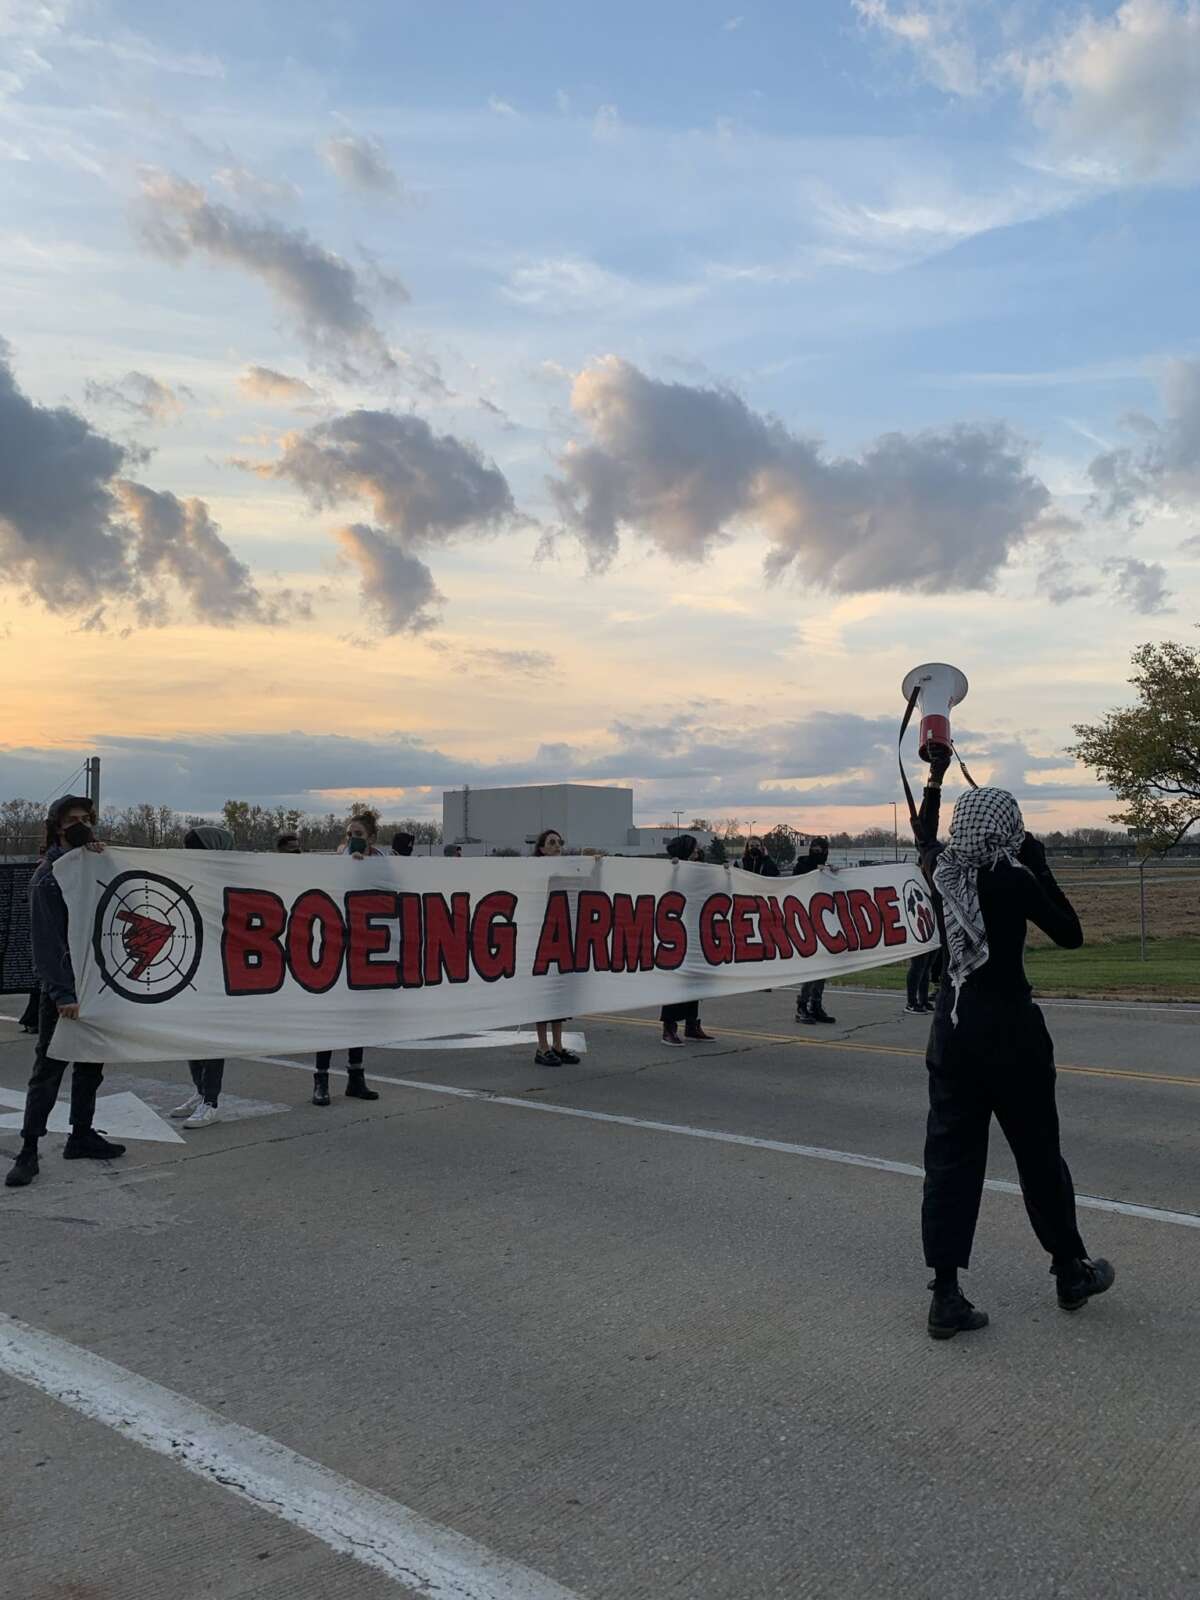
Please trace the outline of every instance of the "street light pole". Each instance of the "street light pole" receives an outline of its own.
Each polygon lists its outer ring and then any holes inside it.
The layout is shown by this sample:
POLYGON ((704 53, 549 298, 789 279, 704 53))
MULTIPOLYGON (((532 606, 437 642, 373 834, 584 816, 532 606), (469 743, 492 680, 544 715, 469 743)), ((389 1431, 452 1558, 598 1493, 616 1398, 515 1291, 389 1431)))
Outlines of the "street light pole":
POLYGON ((682 809, 675 809, 674 814, 676 817, 676 830, 678 834, 681 829, 681 823, 682 809))
POLYGON ((899 862, 898 831, 898 817, 897 802, 891 802, 893 813, 894 851, 894 861, 899 862))

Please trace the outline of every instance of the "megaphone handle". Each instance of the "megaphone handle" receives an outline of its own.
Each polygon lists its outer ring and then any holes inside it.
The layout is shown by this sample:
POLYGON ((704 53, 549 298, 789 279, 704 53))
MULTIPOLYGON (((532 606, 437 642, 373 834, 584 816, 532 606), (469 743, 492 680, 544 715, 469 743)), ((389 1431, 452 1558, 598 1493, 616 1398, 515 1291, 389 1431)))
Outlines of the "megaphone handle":
POLYGON ((964 777, 969 785, 973 788, 979 787, 967 769, 956 747, 952 743, 951 748, 964 777))
POLYGON ((900 729, 898 744, 898 758, 900 774, 908 806, 911 824, 915 838, 919 823, 918 813, 911 787, 904 767, 902 749, 904 736, 911 721, 915 708, 920 697, 920 686, 918 685, 911 694, 900 729))

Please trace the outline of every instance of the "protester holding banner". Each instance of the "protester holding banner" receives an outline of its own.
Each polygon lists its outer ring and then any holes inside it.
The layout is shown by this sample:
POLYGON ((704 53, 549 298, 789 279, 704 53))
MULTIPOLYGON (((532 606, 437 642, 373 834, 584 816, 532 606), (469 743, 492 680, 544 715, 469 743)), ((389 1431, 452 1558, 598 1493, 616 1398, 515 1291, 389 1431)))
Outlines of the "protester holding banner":
MULTIPOLYGON (((219 1119, 219 1097, 223 1082, 224 1058, 189 1060, 189 1068, 195 1092, 168 1114, 173 1118, 182 1120, 184 1129, 196 1129, 210 1125, 219 1119)), ((195 825, 187 831, 183 843, 185 849, 233 850, 234 835, 223 827, 208 825, 195 825)))
MULTIPOLYGON (((665 1005, 661 1008, 662 1043, 669 1046, 684 1046, 685 1040, 695 1042, 712 1042, 713 1037, 704 1032, 701 1024, 699 999, 665 1005), (679 1038, 678 1025, 684 1022, 684 1039, 679 1038)), ((677 862, 703 861, 704 855, 695 837, 689 834, 672 839, 667 846, 667 855, 677 862)))
POLYGON ((298 835, 294 831, 280 835, 276 840, 276 853, 302 854, 302 849, 298 835))
MULTIPOLYGON (((22 1131, 22 1147, 4 1182, 8 1188, 29 1185, 39 1172, 38 1142, 46 1133, 48 1118, 56 1102, 67 1063, 48 1054, 59 1018, 77 1018, 79 1005, 68 942, 68 911, 53 869, 55 860, 82 846, 97 851, 104 849, 94 838, 95 813, 89 798, 68 795, 54 803, 46 820, 46 851, 30 883, 31 924, 34 961, 40 984, 38 1037, 34 1070, 28 1086, 22 1131)), ((105 1139, 93 1128, 96 1094, 103 1077, 103 1063, 78 1061, 73 1064, 70 1112, 71 1131, 63 1150, 64 1159, 112 1159, 125 1154, 125 1146, 105 1139)))
MULTIPOLYGON (((821 979, 802 984, 797 996, 795 1021, 811 1024, 834 1025, 837 1019, 826 1011, 823 1004, 825 980, 821 979)), ((806 856, 797 858, 792 875, 805 875, 823 869, 828 863, 829 843, 825 836, 814 836, 810 841, 806 856)))
POLYGON ((1060 1308, 1074 1311, 1110 1287, 1116 1274, 1107 1260, 1090 1260, 1078 1230, 1073 1180, 1061 1153, 1052 1042, 1023 968, 1023 950, 1029 921, 1063 948, 1078 948, 1084 940, 1077 915, 1052 875, 1042 845, 1026 832, 1018 803, 1006 790, 973 787, 958 799, 946 848, 927 843, 922 858, 940 897, 946 935, 947 969, 939 994, 927 1052, 930 1106, 926 1144, 922 1228, 926 1262, 935 1272, 928 1326, 932 1337, 942 1340, 986 1325, 988 1319, 962 1295, 957 1273, 968 1266, 985 1177, 990 1121, 995 1115, 1015 1156, 1023 1198, 1035 1233, 1050 1256, 1060 1308))
POLYGON ((742 859, 739 864, 742 870, 768 877, 779 877, 779 869, 772 857, 768 854, 759 838, 750 835, 747 839, 742 859))
MULTIPOLYGON (((579 1064, 579 1056, 565 1047, 562 1038, 562 1027, 565 1019, 559 1019, 537 1022, 537 1048, 534 1059, 535 1065, 542 1067, 554 1067, 579 1064)), ((560 831, 552 827, 542 831, 536 839, 533 852, 534 857, 560 857, 565 843, 560 831)))
MULTIPOLYGON (((373 811, 363 811, 349 821, 337 853, 358 861, 371 857, 383 857, 389 854, 376 846, 378 818, 373 811)), ((363 1047, 348 1048, 346 1097, 371 1101, 379 1099, 379 1093, 368 1086, 365 1079, 363 1047)), ((330 1106, 329 1080, 332 1058, 331 1050, 316 1053, 312 1105, 330 1106)))

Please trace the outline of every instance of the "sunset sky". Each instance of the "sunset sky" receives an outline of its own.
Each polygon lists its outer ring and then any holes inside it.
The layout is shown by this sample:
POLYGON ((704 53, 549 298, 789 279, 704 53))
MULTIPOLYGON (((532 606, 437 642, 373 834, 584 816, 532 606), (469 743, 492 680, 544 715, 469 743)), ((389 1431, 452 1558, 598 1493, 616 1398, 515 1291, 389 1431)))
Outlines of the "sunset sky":
POLYGON ((1143 640, 1192 639, 1200 605, 1200 338, 1196 310, 1200 114, 1200 5, 1181 0, 1092 5, 885 0, 581 5, 569 0, 167 6, 101 0, 0 0, 0 798, 48 799, 88 753, 102 756, 106 799, 216 812, 228 796, 321 810, 376 796, 391 814, 438 815, 444 786, 573 780, 633 784, 639 822, 697 813, 828 829, 890 824, 902 674, 924 659, 953 661, 972 681, 955 729, 974 775, 1015 789, 1035 829, 1103 821, 1112 801, 1064 752, 1073 726, 1126 699, 1129 653, 1143 640))

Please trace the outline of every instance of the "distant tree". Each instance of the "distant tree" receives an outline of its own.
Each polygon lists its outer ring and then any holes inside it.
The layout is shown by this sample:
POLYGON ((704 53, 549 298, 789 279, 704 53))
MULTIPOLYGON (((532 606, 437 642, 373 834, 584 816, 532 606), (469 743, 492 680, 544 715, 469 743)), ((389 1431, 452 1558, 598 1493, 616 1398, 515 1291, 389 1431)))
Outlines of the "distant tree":
POLYGON ((766 852, 777 865, 782 866, 793 861, 797 853, 796 832, 786 824, 780 824, 763 836, 763 845, 766 852))
POLYGON ((709 863, 720 865, 726 864, 728 857, 725 841, 719 834, 714 834, 706 853, 706 858, 709 863))

